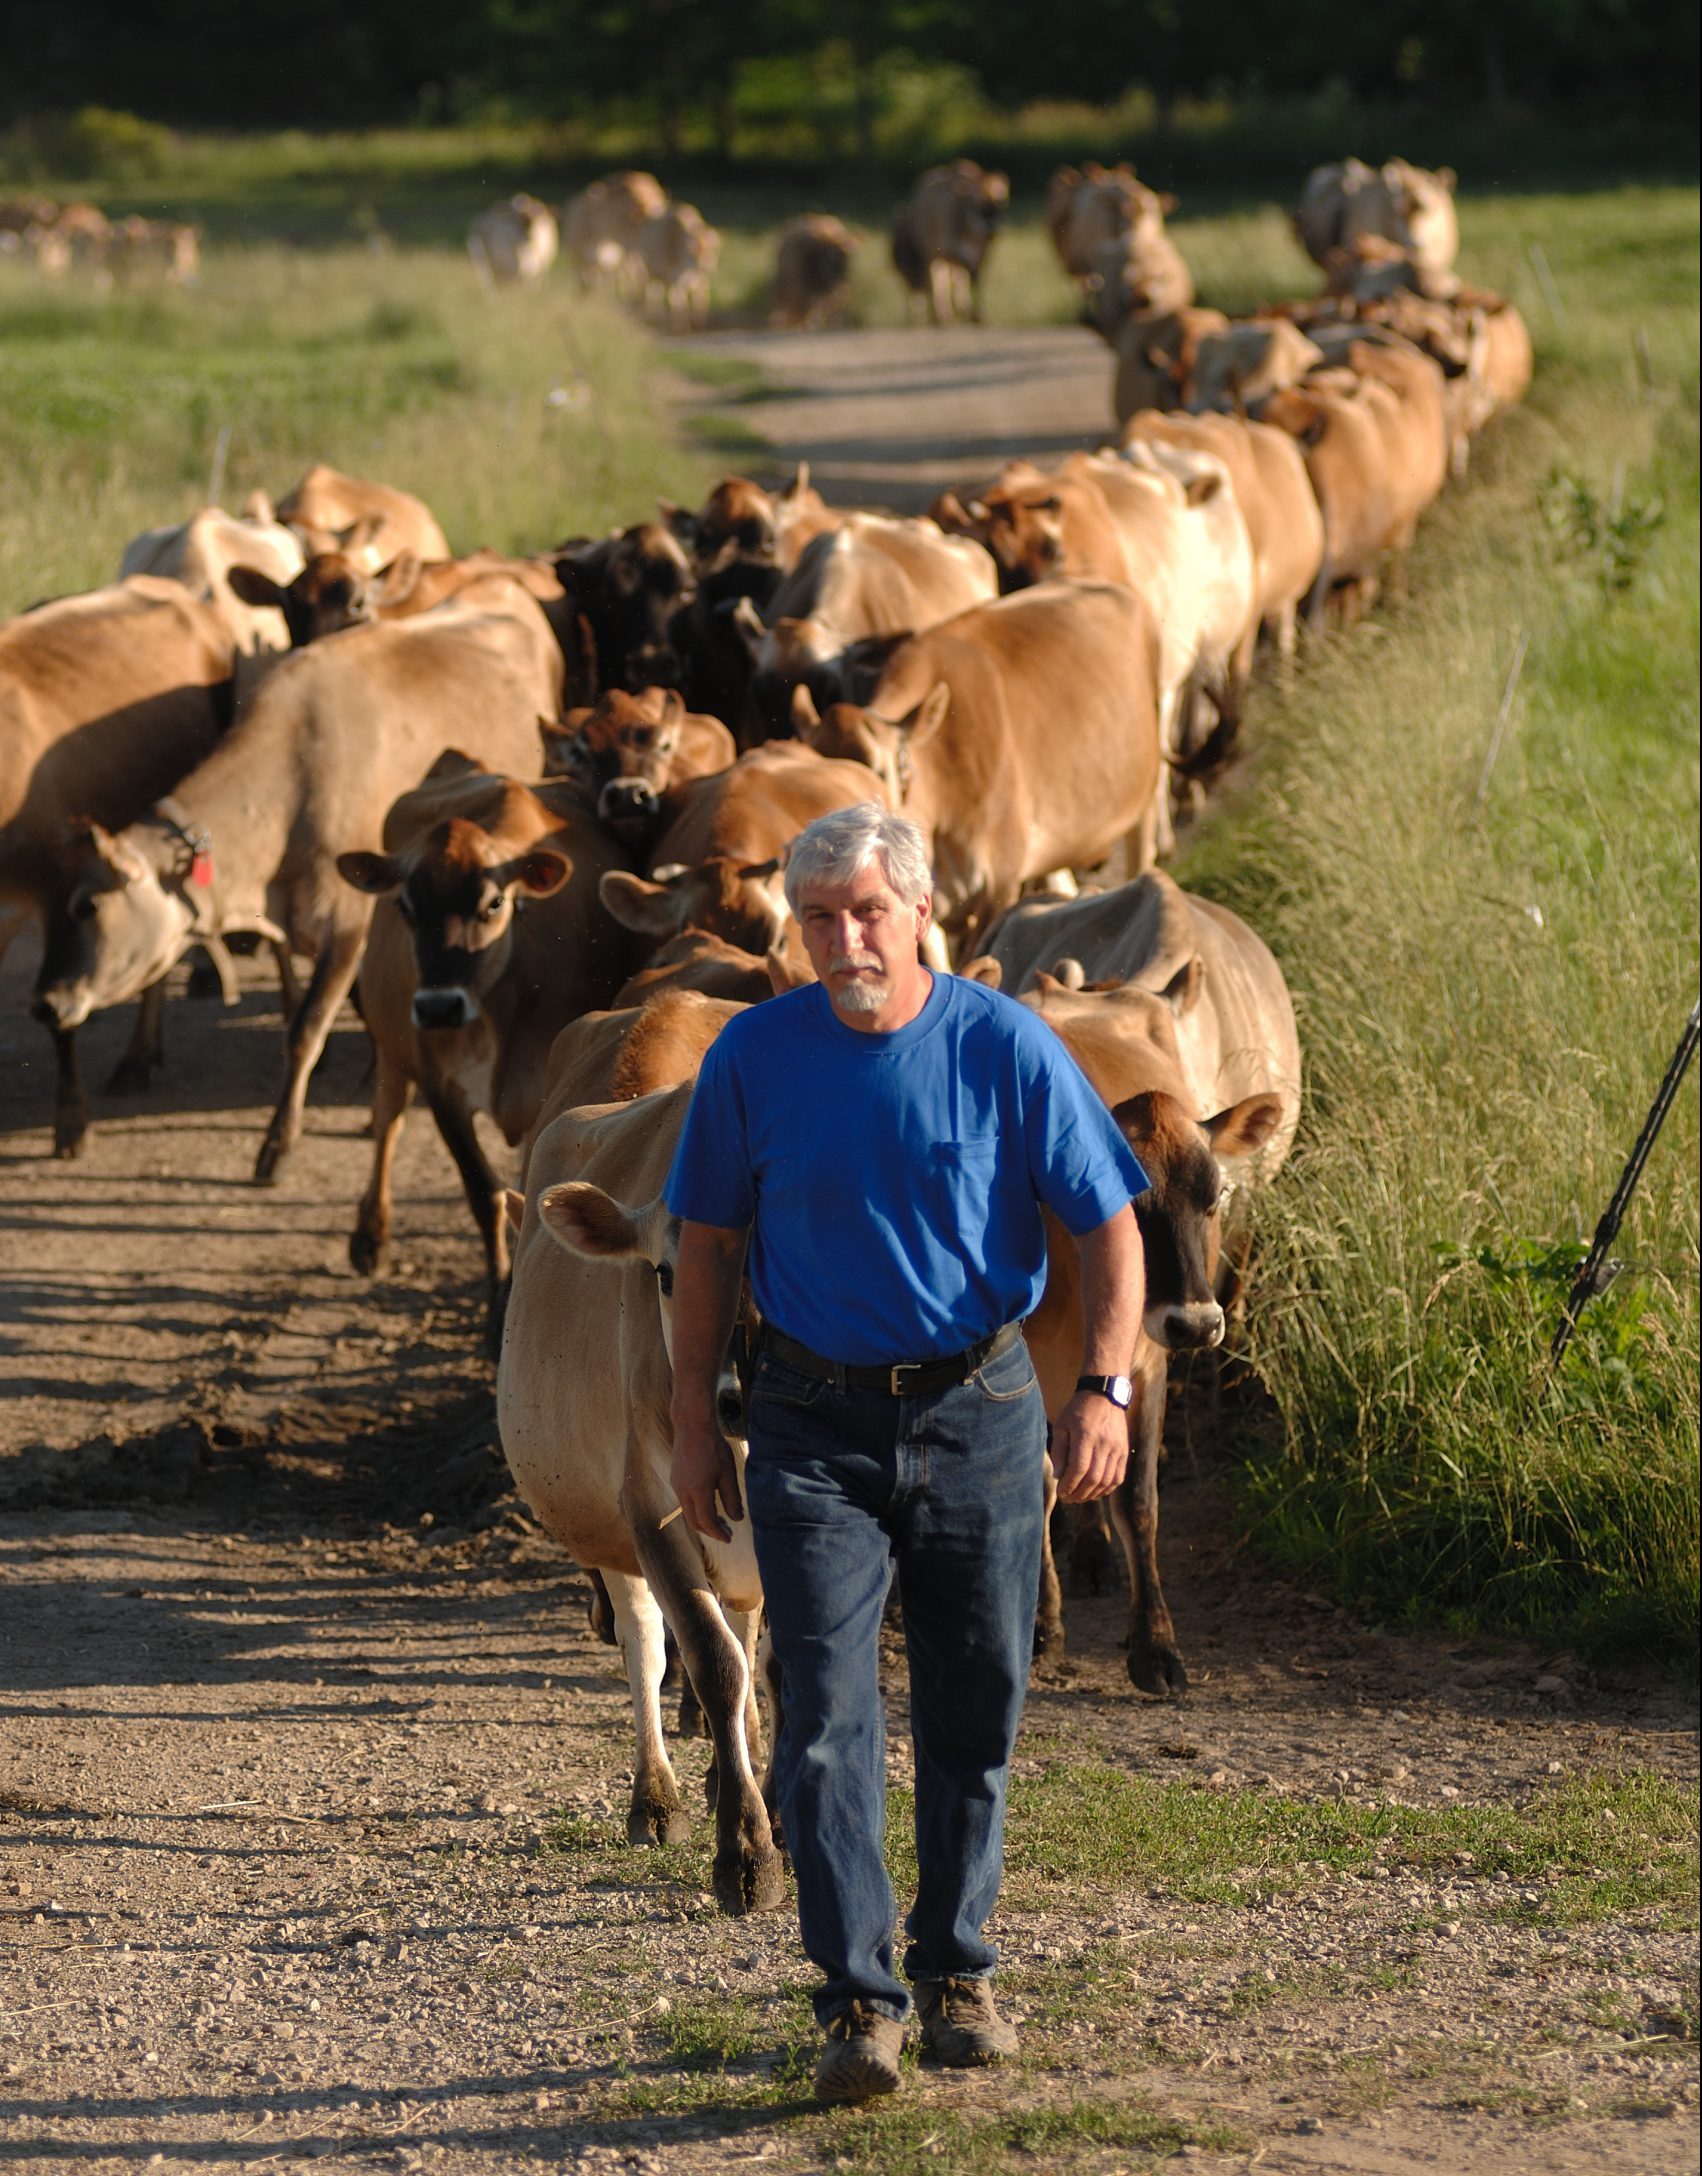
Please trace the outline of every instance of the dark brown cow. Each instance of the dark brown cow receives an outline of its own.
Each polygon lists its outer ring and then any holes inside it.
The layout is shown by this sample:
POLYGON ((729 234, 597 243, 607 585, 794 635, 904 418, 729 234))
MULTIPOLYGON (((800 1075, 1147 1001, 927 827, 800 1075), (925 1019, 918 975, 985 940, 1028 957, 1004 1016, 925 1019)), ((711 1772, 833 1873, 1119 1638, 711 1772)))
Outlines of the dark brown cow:
POLYGON ((945 324, 966 313, 973 322, 981 321, 981 279, 987 253, 1009 207, 1009 181, 1003 173, 985 171, 973 160, 963 158, 928 170, 920 177, 909 203, 893 218, 892 251, 894 267, 914 296, 925 296, 934 324, 945 324))
POLYGON ((597 540, 566 545, 554 558, 554 569, 576 611, 588 620, 602 684, 635 690, 652 685, 678 685, 683 667, 673 642, 673 622, 680 607, 688 601, 693 585, 692 569, 679 542, 664 524, 643 522, 597 540))
POLYGON ((824 322, 843 308, 853 262, 861 241, 839 218, 814 212, 794 218, 782 230, 778 240, 770 323, 795 330, 824 322))

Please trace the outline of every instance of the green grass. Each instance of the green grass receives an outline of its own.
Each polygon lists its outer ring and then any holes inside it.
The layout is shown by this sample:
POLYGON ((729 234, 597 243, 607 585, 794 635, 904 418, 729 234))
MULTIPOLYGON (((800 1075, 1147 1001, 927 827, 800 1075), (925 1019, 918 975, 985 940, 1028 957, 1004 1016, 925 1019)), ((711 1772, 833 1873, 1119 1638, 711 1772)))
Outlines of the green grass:
POLYGON ((485 293, 463 253, 445 248, 374 252, 349 246, 310 252, 270 242, 247 249, 210 247, 197 290, 103 295, 71 283, 49 288, 26 267, 0 259, 0 460, 10 485, 0 510, 0 612, 114 577, 125 542, 141 529, 180 518, 205 502, 221 431, 229 431, 223 502, 236 507, 255 486, 281 496, 312 459, 401 484, 430 503, 457 548, 542 549, 565 536, 644 516, 659 492, 693 501, 714 470, 677 439, 649 335, 610 305, 578 299, 565 282, 540 293, 485 293))
POLYGON ((1259 1210, 1262 1260, 1249 1320, 1253 1357, 1280 1413, 1281 1442, 1247 1473, 1244 1508, 1268 1557, 1391 1618, 1512 1630, 1601 1652, 1694 1656, 1698 1566, 1697 1080, 1693 1071, 1658 1145, 1615 1251, 1637 1268, 1591 1308, 1557 1378, 1546 1361, 1569 1273, 1607 1202, 1697 990, 1697 384, 1695 197, 1640 189, 1609 197, 1503 203, 1467 224, 1474 271, 1520 298, 1539 341, 1537 380, 1528 408, 1493 425, 1468 483, 1432 510, 1412 557, 1410 599, 1310 658, 1291 689, 1265 688, 1251 712, 1247 774, 1177 863, 1180 880, 1238 907, 1274 948, 1296 997, 1307 1069, 1307 1111, 1295 1156, 1259 1210), (1521 629, 1530 642, 1500 758, 1478 803, 1492 726, 1521 629), (1537 290, 1527 246, 1541 238, 1566 317, 1558 323, 1537 290), (1558 497, 1596 507, 1596 541, 1549 520, 1558 497), (1659 524, 1640 533, 1624 514, 1639 501, 1659 524))

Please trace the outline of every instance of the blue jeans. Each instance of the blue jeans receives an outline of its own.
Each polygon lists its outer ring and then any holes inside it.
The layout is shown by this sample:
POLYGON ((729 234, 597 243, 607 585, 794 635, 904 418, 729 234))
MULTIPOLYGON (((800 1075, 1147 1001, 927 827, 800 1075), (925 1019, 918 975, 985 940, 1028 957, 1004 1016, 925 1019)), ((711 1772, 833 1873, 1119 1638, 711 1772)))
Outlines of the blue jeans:
POLYGON ((1027 1685, 1041 1560, 1046 1417, 1027 1346, 1020 1340, 964 1384, 923 1397, 835 1387, 763 1354, 749 1400, 746 1488, 772 1641, 783 1679, 783 1723, 775 1760, 779 1811, 795 1873, 803 1944, 825 1979, 813 2000, 822 2024, 853 1999, 901 2020, 911 2003, 893 1962, 894 1899, 881 1852, 885 1810, 885 1722, 877 1675, 882 1606, 895 1570, 900 1583, 915 1758, 918 1885, 903 1968, 910 1979, 987 1976, 997 1955, 981 1934, 999 1892, 1008 1765, 1027 1685))

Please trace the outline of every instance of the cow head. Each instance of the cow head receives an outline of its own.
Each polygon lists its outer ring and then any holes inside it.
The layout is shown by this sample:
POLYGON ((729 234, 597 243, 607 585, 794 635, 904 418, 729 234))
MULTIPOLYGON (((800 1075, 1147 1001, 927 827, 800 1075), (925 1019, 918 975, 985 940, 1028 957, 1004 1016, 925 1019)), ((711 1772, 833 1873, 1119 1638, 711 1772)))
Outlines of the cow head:
POLYGON ((909 792, 916 756, 934 739, 951 711, 951 693, 948 683, 940 681, 903 717, 891 720, 865 705, 834 703, 823 717, 815 717, 805 689, 798 690, 793 703, 798 736, 824 756, 863 763, 879 778, 890 806, 902 809, 909 792))
POLYGON ((1221 1244, 1222 1216, 1243 1165, 1266 1145, 1282 1119, 1282 1105, 1276 1094, 1256 1093, 1211 1116, 1197 1120, 1179 1094, 1182 1077, 1174 1023, 1176 1014, 1198 1000, 1203 972, 1197 959, 1186 964, 1162 993, 1116 983, 1077 991, 1055 974, 1039 973, 1021 999, 1060 1034, 1103 1095, 1111 1096, 1130 1076, 1166 1083, 1138 1089, 1112 1103, 1112 1116, 1149 1177, 1149 1189, 1134 1203, 1146 1265, 1145 1335, 1167 1350, 1215 1346, 1224 1336, 1224 1316, 1214 1288, 1221 1244))
POLYGON ((130 1000, 166 973, 191 941, 199 913, 193 876, 202 866, 174 826, 144 822, 114 836, 95 823, 77 828, 71 836, 57 897, 46 917, 44 949, 32 1007, 38 1018, 59 1029, 72 1029, 96 1011, 130 1000))
POLYGON ((781 882, 782 861, 777 857, 759 862, 740 862, 716 855, 695 866, 659 870, 651 880, 623 871, 605 871, 598 890, 605 909, 624 927, 662 942, 689 928, 705 931, 760 957, 783 940, 790 917, 781 882))
POLYGON ((553 564, 565 591, 590 621, 602 670, 609 679, 632 690, 653 685, 678 686, 683 667, 673 641, 673 620, 678 608, 688 600, 693 585, 690 564, 677 538, 661 523, 643 523, 593 545, 567 549, 553 564))
POLYGON ((977 538, 994 557, 1001 594, 1008 594, 1066 571, 1068 549, 1064 533, 1064 501, 1053 483, 1036 472, 1032 477, 1008 472, 976 502, 983 518, 977 538))
POLYGON ((595 793, 597 816, 619 836, 650 826, 659 814, 660 796, 671 780, 687 709, 681 695, 673 688, 647 688, 636 695, 624 690, 607 690, 592 709, 575 714, 570 733, 552 732, 557 767, 595 793))
POLYGON ((696 576, 700 581, 735 559, 771 564, 777 559, 778 531, 776 506, 769 493, 745 477, 727 477, 717 483, 696 516, 667 500, 658 501, 663 520, 690 557, 696 576))
POLYGON ((415 554, 405 550, 375 574, 343 551, 315 552, 289 584, 283 586, 256 568, 233 565, 227 579, 234 594, 249 606, 274 607, 283 613, 293 647, 303 647, 313 641, 369 621, 406 600, 420 579, 420 562, 415 554))
POLYGON ((412 1003, 412 1019, 419 1030, 464 1029, 480 1017, 480 996, 500 977, 509 955, 514 914, 521 899, 550 897, 568 881, 573 865, 562 853, 539 845, 516 855, 480 826, 460 817, 442 822, 402 854, 351 852, 338 856, 338 872, 354 888, 375 897, 393 897, 412 934, 418 979, 412 1003))

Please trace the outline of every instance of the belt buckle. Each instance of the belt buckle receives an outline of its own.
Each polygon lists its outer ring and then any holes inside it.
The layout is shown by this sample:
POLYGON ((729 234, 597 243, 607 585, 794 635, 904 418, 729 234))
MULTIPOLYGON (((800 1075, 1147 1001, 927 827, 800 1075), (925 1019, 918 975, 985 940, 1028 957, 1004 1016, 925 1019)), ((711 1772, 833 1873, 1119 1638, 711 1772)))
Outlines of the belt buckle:
POLYGON ((891 1395, 898 1397, 906 1394, 905 1386, 899 1380, 903 1375, 920 1373, 922 1363, 902 1363, 893 1365, 889 1372, 889 1386, 891 1395))

